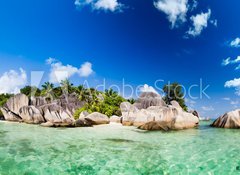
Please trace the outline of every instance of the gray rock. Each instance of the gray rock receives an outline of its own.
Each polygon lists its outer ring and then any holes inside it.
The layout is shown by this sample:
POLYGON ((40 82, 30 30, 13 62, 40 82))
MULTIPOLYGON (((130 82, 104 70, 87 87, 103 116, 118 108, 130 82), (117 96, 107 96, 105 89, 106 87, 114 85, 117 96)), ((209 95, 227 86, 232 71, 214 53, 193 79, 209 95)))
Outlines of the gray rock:
POLYGON ((47 104, 47 101, 45 97, 31 97, 30 101, 30 105, 37 107, 42 106, 47 104))
POLYGON ((19 113, 20 117, 21 117, 23 122, 31 124, 38 124, 43 123, 45 122, 44 118, 38 109, 34 106, 24 106, 20 108, 19 113))
POLYGON ((3 107, 2 106, 1 110, 3 114, 4 118, 4 120, 9 121, 17 122, 21 122, 22 120, 22 118, 18 115, 9 110, 7 109, 9 108, 3 107))
POLYGON ((88 117, 86 116, 90 114, 86 111, 85 111, 81 112, 81 113, 79 117, 79 119, 84 119, 86 117, 88 117))
POLYGON ((76 93, 71 93, 73 94, 69 94, 67 95, 63 94, 57 101, 57 104, 63 108, 64 110, 68 111, 73 115, 75 113, 76 109, 78 109, 84 106, 85 102, 83 102, 79 101, 78 97, 76 93))
POLYGON ((85 119, 90 122, 91 122, 92 125, 109 124, 110 122, 110 121, 108 117, 108 116, 105 115, 97 112, 95 112, 90 114, 85 118, 85 119))
POLYGON ((92 126, 92 122, 89 121, 84 119, 79 119, 75 121, 75 126, 78 127, 91 127, 92 126))
POLYGON ((174 100, 170 102, 171 105, 176 108, 180 110, 182 110, 182 108, 177 101, 174 100))
POLYGON ((166 106, 168 105, 151 106, 146 109, 142 109, 140 110, 133 108, 136 107, 128 103, 121 104, 121 110, 123 115, 123 119, 122 124, 126 126, 130 126, 133 125, 143 129, 151 130, 151 129, 155 130, 159 129, 160 130, 168 130, 170 129, 175 130, 191 128, 198 126, 199 120, 199 118, 190 113, 186 112, 181 108, 177 102, 173 102, 172 105, 166 106))
POLYGON ((73 122, 69 120, 70 121, 66 120, 63 122, 51 122, 49 121, 45 123, 42 123, 41 126, 46 127, 75 127, 75 123, 73 123, 73 122))
POLYGON ((153 92, 145 92, 141 94, 139 98, 134 105, 135 106, 139 109, 146 109, 151 106, 166 106, 165 102, 163 100, 160 95, 153 92))
POLYGON ((18 94, 14 96, 9 99, 8 100, 6 103, 6 108, 10 111, 17 115, 19 115, 19 109, 24 106, 28 106, 29 104, 29 100, 27 96, 23 94, 18 94))
POLYGON ((191 111, 188 111, 191 113, 195 116, 199 118, 200 118, 200 114, 195 110, 191 111))
POLYGON ((73 117, 69 112, 65 110, 60 106, 56 104, 49 104, 39 107, 39 109, 41 113, 45 120, 56 124, 61 123, 73 123, 76 121, 73 118, 73 117))
POLYGON ((122 124, 125 126, 129 126, 133 125, 133 123, 136 118, 135 113, 136 113, 140 110, 138 108, 128 102, 122 102, 120 105, 120 107, 122 115, 122 124))
POLYGON ((115 115, 110 117, 110 122, 119 123, 121 123, 121 117, 115 115))
POLYGON ((239 129, 240 127, 240 109, 239 109, 226 113, 215 120, 211 125, 211 126, 221 128, 228 128, 239 129))
POLYGON ((172 129, 172 124, 171 122, 167 122, 161 121, 162 122, 158 121, 159 122, 155 121, 150 121, 152 122, 145 123, 145 124, 138 127, 138 129, 147 130, 151 131, 158 130, 168 131, 172 129))

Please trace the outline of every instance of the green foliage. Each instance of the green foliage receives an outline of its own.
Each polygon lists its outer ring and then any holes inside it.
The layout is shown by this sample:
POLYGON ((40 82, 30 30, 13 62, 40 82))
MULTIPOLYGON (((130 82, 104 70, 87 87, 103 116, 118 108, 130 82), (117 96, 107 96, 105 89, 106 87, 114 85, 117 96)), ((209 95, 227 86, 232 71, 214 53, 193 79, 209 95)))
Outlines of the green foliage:
MULTIPOLYGON (((2 107, 12 95, 10 94, 0 94, 0 107, 2 107)), ((0 109, 0 117, 4 116, 3 115, 0 109)))
POLYGON ((75 119, 76 117, 77 119, 82 111, 86 111, 89 113, 95 112, 99 112, 106 115, 110 117, 110 116, 115 115, 120 116, 121 114, 120 108, 120 104, 125 101, 125 99, 117 94, 118 93, 112 90, 112 89, 104 91, 106 92, 104 93, 100 92, 94 89, 88 89, 89 97, 86 104, 81 108, 76 111, 74 115, 75 119), (103 99, 100 98, 103 97, 103 99))
POLYGON ((54 91, 53 92, 54 86, 55 85, 49 82, 46 82, 42 85, 41 96, 44 96, 51 101, 52 100, 55 98, 54 91))
POLYGON ((60 84, 61 88, 62 88, 62 92, 65 94, 71 93, 75 91, 73 90, 76 88, 74 88, 72 83, 67 79, 63 80, 62 80, 60 84))
POLYGON ((127 100, 129 103, 133 104, 137 101, 133 98, 131 98, 127 100))
POLYGON ((163 90, 165 93, 165 97, 163 98, 166 103, 166 104, 170 104, 170 102, 174 100, 178 102, 181 107, 186 111, 187 111, 187 107, 185 103, 183 91, 182 93, 182 86, 180 84, 176 83, 172 83, 172 84, 165 85, 163 88, 163 90))
POLYGON ((63 93, 62 92, 62 88, 61 87, 57 87, 53 89, 53 93, 55 98, 59 98, 63 93))
POLYGON ((24 88, 20 89, 20 92, 23 94, 27 95, 28 97, 33 96, 40 96, 41 94, 41 90, 36 87, 32 86, 25 86, 24 88))
POLYGON ((81 112, 86 111, 85 107, 83 107, 78 109, 77 109, 74 114, 75 115, 73 115, 76 120, 78 119, 81 113, 81 112))

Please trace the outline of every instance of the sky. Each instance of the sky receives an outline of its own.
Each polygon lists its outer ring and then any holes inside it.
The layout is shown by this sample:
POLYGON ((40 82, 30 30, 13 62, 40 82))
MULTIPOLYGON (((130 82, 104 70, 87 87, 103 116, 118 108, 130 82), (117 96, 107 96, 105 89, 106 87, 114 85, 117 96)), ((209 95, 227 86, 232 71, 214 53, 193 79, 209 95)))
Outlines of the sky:
MULTIPOLYGON (((84 84, 93 87, 106 83, 106 88, 118 86, 121 94, 126 97, 131 97, 130 85, 139 92, 148 91, 156 91, 161 94, 161 87, 169 82, 177 82, 183 85, 186 90, 186 101, 190 109, 196 109, 202 116, 215 118, 228 111, 239 108, 240 104, 240 27, 239 0, 222 1, 216 0, 119 0, 34 0, 22 0, 0 1, 0 93, 18 93, 20 88, 30 84, 39 85, 46 81, 52 81, 56 86, 61 79, 69 78, 75 85, 84 84)), ((131 96, 136 97, 136 92, 131 96)))

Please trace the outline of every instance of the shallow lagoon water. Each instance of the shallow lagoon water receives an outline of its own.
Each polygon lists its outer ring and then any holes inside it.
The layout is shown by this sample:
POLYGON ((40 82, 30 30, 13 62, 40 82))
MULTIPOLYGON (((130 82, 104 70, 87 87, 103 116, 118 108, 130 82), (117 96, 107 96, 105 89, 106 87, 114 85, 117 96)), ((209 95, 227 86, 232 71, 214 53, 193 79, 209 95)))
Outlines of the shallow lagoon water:
POLYGON ((163 132, 159 131, 155 132, 147 132, 138 130, 133 127, 125 127, 116 124, 104 125, 88 128, 46 128, 35 125, 5 122, 0 122, 0 174, 17 174, 15 175, 24 174, 70 174, 93 175, 98 174, 105 175, 112 174, 135 175, 142 174, 140 175, 185 174, 240 174, 240 130, 228 129, 218 129, 209 127, 209 122, 202 122, 198 129, 192 129, 180 131, 163 132))

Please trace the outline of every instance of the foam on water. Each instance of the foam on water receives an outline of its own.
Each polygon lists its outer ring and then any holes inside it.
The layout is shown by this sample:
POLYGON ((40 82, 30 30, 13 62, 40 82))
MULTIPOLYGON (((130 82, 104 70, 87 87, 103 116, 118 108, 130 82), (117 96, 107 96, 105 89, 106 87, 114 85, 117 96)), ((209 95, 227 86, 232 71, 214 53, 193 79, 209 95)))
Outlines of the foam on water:
POLYGON ((199 129, 192 129, 180 131, 164 132, 150 132, 140 131, 132 127, 123 127, 119 125, 104 125, 91 128, 46 128, 36 125, 32 125, 4 122, 0 122, 0 174, 67 174, 85 174, 89 175, 100 174, 104 175, 113 174, 135 175, 136 174, 185 174, 233 174, 240 173, 240 161, 239 157, 240 149, 240 130, 222 129, 211 128, 206 125, 210 123, 202 123, 199 129))

